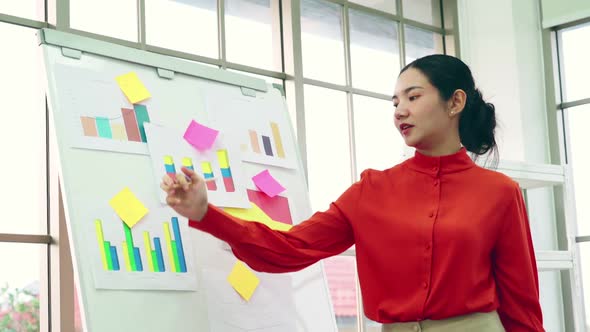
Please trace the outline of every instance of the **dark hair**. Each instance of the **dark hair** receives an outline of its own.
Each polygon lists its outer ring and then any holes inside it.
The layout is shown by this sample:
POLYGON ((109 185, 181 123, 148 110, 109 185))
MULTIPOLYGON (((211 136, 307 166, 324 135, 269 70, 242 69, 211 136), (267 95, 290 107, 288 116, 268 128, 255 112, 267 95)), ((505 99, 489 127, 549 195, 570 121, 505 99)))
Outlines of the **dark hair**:
POLYGON ((481 91, 476 88, 471 71, 465 63, 456 57, 445 55, 430 55, 418 59, 410 63, 401 70, 399 75, 411 67, 417 69, 428 78, 430 82, 439 92, 444 101, 448 101, 457 89, 463 90, 467 96, 464 110, 460 113, 459 126, 460 141, 466 149, 476 155, 481 155, 492 152, 497 160, 497 146, 495 138, 496 119, 494 105, 483 100, 481 91))

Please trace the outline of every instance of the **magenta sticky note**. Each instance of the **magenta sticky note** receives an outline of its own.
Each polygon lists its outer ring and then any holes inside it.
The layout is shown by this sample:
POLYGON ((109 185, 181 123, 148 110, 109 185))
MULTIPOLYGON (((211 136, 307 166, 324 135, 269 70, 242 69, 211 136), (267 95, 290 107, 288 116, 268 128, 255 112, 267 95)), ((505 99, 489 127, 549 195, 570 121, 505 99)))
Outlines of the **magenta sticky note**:
POLYGON ((193 120, 192 120, 185 132, 184 139, 198 150, 206 150, 210 148, 213 144, 219 132, 219 131, 208 127, 201 124, 193 120))
POLYGON ((270 173, 268 170, 265 170, 251 178, 252 179, 257 188, 263 192, 270 197, 273 197, 283 192, 285 189, 270 173))

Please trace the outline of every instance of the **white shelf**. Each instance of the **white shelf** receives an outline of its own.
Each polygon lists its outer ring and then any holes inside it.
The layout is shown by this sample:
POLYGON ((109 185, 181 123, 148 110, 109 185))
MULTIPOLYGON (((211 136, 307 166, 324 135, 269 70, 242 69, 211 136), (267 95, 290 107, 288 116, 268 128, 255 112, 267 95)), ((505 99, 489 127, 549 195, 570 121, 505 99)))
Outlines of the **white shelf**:
POLYGON ((549 271, 564 270, 568 270, 573 268, 573 257, 571 251, 536 251, 535 253, 537 264, 538 271, 549 271))
POLYGON ((500 161, 496 170, 510 177, 519 183, 522 189, 527 189, 538 188, 564 184, 565 178, 565 171, 563 166, 558 165, 530 163, 511 161, 500 161))

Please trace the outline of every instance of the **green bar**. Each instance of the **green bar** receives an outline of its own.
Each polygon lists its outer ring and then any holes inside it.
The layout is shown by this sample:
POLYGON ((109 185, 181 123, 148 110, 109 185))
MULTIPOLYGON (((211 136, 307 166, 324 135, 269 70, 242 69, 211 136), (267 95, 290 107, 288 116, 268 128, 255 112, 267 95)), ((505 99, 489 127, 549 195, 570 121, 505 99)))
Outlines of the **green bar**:
POLYGON ((112 138, 112 133, 110 125, 110 122, 108 118, 98 117, 96 119, 96 124, 99 136, 105 138, 112 138))
POLYGON ((103 244, 105 251, 106 258, 108 266, 108 270, 111 271, 113 270, 112 257, 111 258, 110 245, 110 241, 105 241, 103 244))
POLYGON ((147 142, 144 125, 145 122, 150 122, 150 119, 147 111, 147 107, 145 105, 137 104, 134 107, 137 122, 139 129, 142 142, 147 142))
POLYGON ((160 272, 160 266, 159 266, 157 257, 156 252, 157 251, 153 250, 151 252, 152 259, 154 263, 154 271, 156 272, 160 272))
POLYGON ((172 249, 174 257, 175 264, 176 270, 175 272, 181 272, 180 268, 180 264, 178 252, 177 245, 175 240, 172 241, 172 249))
POLYGON ((125 232, 127 247, 127 253, 131 267, 132 271, 137 271, 137 268, 135 260, 135 255, 133 251, 134 250, 133 237, 130 229, 124 221, 123 224, 125 232))

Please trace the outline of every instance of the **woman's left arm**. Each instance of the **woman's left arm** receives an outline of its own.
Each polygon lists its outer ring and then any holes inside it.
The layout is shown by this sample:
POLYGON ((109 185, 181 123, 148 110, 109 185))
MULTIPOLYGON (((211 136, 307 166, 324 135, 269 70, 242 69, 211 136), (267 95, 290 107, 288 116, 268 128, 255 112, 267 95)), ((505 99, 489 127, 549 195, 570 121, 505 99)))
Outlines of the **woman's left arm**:
POLYGON ((542 324, 542 315, 539 298, 538 275, 528 218, 524 201, 518 184, 514 183, 513 191, 509 195, 513 197, 506 207, 501 231, 493 255, 493 268, 500 305, 498 313, 507 332, 535 332, 544 331, 542 324))

